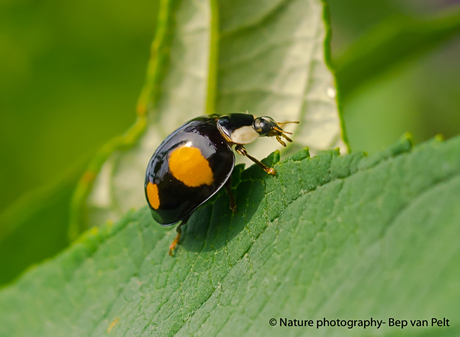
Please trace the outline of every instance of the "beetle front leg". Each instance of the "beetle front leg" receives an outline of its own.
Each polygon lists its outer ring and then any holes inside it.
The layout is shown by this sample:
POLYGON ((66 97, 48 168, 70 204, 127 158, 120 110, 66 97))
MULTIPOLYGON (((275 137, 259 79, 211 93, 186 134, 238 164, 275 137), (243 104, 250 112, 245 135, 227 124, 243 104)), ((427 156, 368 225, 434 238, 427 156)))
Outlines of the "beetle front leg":
POLYGON ((275 175, 276 173, 274 169, 267 166, 255 158, 248 154, 246 149, 245 149, 243 145, 237 144, 239 145, 236 145, 235 149, 237 153, 243 156, 245 156, 251 160, 269 174, 271 175, 275 175))

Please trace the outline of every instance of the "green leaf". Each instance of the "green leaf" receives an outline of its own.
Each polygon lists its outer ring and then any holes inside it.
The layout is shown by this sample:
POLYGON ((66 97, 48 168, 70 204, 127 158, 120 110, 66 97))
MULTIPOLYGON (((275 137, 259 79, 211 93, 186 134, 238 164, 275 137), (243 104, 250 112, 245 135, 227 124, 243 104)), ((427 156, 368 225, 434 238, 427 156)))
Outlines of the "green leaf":
MULTIPOLYGON (((321 0, 267 0, 257 3, 239 0, 207 0, 193 1, 161 0, 158 21, 146 83, 138 104, 139 119, 133 129, 107 146, 95 159, 86 176, 80 185, 74 197, 71 237, 75 238, 82 229, 101 224, 108 219, 117 220, 130 209, 145 206, 145 198, 142 189, 146 165, 157 146, 168 134, 191 118, 208 113, 224 114, 247 111, 256 115, 269 115, 279 121, 300 120, 300 125, 295 129, 293 150, 309 145, 312 152, 339 147, 345 152, 347 147, 342 137, 341 122, 335 96, 334 78, 328 66, 328 27, 324 19, 324 5, 321 0)), ((262 141, 257 142, 248 152, 261 159, 280 146, 273 140, 270 145, 262 141)))
POLYGON ((403 16, 394 16, 384 21, 369 31, 333 62, 340 90, 340 95, 342 99, 346 100, 357 90, 370 81, 405 61, 407 61, 431 50, 460 32, 460 6, 427 18, 415 18, 403 16))
POLYGON ((69 245, 68 234, 69 206, 73 191, 80 176, 84 170, 86 163, 79 163, 57 181, 23 195, 19 200, 0 213, 0 285, 9 282, 31 264, 40 262, 54 255, 69 245))
POLYGON ((238 213, 233 215, 229 208, 229 198, 222 192, 191 216, 176 257, 168 256, 168 246, 176 233, 154 223, 147 208, 127 214, 120 222, 93 229, 56 258, 30 270, 18 282, 0 291, 0 336, 99 336, 108 334, 116 336, 264 335, 305 335, 311 330, 320 335, 397 335, 426 336, 459 335, 460 325, 454 319, 460 309, 459 267, 460 201, 460 137, 444 142, 436 139, 411 150, 411 140, 405 137, 392 147, 369 158, 359 153, 339 156, 337 151, 329 151, 312 158, 303 150, 280 162, 278 152, 270 157, 278 174, 272 178, 255 166, 243 171, 239 165, 234 173, 235 191, 238 213), (269 318, 295 319, 383 319, 388 323, 379 330, 356 328, 282 328, 269 326, 269 318), (450 319, 451 327, 408 328, 403 331, 388 326, 389 317, 400 319, 428 319, 434 317, 450 319))

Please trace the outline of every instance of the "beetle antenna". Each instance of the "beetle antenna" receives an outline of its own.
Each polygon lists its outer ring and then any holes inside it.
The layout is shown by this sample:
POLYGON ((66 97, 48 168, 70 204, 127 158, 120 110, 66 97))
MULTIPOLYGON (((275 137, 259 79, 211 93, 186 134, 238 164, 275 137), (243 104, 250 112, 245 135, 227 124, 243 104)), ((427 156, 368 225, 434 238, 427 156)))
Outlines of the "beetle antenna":
POLYGON ((284 122, 277 122, 278 125, 291 124, 299 124, 299 121, 288 121, 284 122))

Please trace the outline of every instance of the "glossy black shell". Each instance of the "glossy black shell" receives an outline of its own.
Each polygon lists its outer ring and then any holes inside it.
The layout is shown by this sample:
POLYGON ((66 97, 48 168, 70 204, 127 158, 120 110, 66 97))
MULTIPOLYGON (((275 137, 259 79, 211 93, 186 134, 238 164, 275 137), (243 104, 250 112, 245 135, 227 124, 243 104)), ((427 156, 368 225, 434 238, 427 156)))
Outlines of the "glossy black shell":
POLYGON ((189 215, 221 189, 230 177, 234 167, 235 157, 231 147, 217 129, 216 121, 219 116, 215 115, 199 117, 189 121, 170 134, 159 146, 151 158, 147 167, 144 187, 147 200, 154 220, 165 226, 173 225, 189 215), (169 158, 171 151, 190 141, 193 147, 200 149, 201 153, 208 162, 213 174, 213 181, 211 185, 203 185, 196 187, 190 187, 175 178, 169 170, 169 158), (153 209, 148 201, 146 189, 149 182, 157 185, 160 203, 159 209, 153 209))

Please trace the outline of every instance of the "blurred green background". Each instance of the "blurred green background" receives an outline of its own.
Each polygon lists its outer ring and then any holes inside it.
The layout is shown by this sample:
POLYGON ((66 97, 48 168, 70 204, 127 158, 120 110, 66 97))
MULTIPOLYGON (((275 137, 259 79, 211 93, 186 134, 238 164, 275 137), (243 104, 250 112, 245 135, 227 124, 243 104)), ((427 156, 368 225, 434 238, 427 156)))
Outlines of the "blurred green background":
MULTIPOLYGON (((458 62, 460 54, 460 36, 456 22, 457 28, 451 30, 451 34, 440 34, 445 36, 443 42, 441 37, 428 41, 430 36, 429 30, 433 27, 439 28, 448 24, 446 19, 440 19, 436 25, 410 25, 412 19, 419 20, 441 17, 458 17, 460 0, 415 0, 377 1, 355 0, 348 1, 328 0, 331 14, 332 38, 331 49, 333 61, 337 64, 343 54, 359 39, 366 36, 385 36, 386 31, 397 30, 401 27, 407 27, 408 36, 413 31, 427 36, 416 44, 421 45, 420 50, 396 62, 352 92, 346 89, 347 95, 342 97, 342 107, 347 133, 352 150, 373 153, 389 145, 403 133, 410 132, 416 144, 440 134, 447 138, 460 134, 460 63, 458 62), (376 27, 380 34, 375 32, 376 27)), ((396 44, 384 50, 383 57, 399 53, 403 46, 396 44)), ((342 79, 338 76, 337 80, 340 84, 342 79)), ((398 41, 403 44, 408 41, 398 41)))
MULTIPOLYGON (((0 284, 9 282, 30 264, 51 256, 67 245, 68 204, 75 184, 82 173, 86 162, 109 139, 124 132, 134 122, 136 102, 144 81, 155 25, 158 0, 112 1, 59 1, 3 0, 0 4, 0 141, 2 145, 0 175, 0 284)), ((356 0, 328 0, 332 31, 331 51, 333 63, 337 65, 338 82, 341 87, 342 109, 350 145, 353 151, 375 152, 391 144, 406 131, 412 133, 416 144, 441 133, 447 138, 459 134, 460 126, 460 35, 447 36, 443 43, 432 43, 383 69, 349 90, 345 76, 341 78, 344 56, 377 27, 384 33, 411 18, 434 17, 439 11, 458 11, 457 1, 425 0, 388 0, 378 1, 356 0)), ((398 45, 386 53, 397 55, 398 45)))
POLYGON ((0 133, 2 148, 1 154, 0 183, 2 190, 0 197, 0 210, 8 206, 24 193, 49 182, 64 174, 74 165, 92 154, 112 137, 125 131, 135 120, 135 106, 143 81, 154 31, 157 1, 148 0, 122 1, 59 1, 5 0, 1 2, 0 19, 0 102, 1 114, 0 133))

